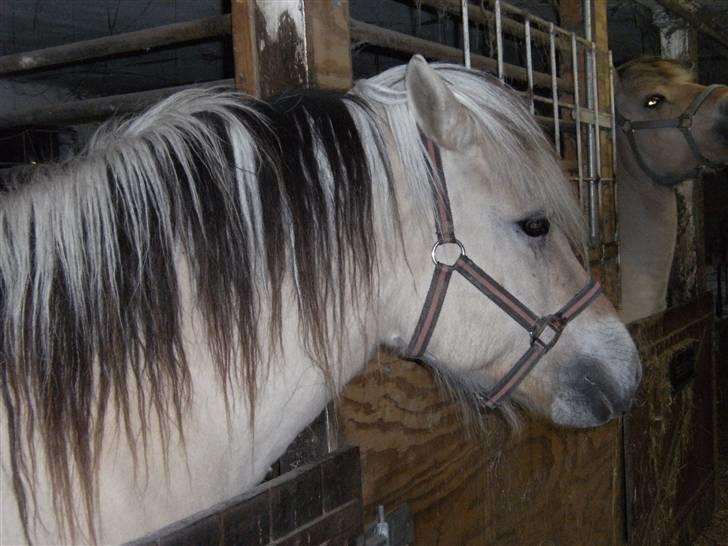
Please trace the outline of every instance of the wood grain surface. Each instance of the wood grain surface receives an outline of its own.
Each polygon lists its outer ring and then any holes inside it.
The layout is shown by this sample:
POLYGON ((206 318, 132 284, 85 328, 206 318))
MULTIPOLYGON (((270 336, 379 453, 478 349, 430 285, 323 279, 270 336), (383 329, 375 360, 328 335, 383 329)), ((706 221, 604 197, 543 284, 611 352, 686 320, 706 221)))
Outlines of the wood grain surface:
POLYGON ((340 403, 340 423, 343 442, 361 446, 365 520, 372 521, 377 505, 384 504, 388 512, 407 501, 415 513, 416 546, 489 545, 546 545, 621 544, 622 518, 619 431, 618 422, 598 429, 582 431, 558 429, 524 416, 521 431, 516 433, 497 415, 481 414, 482 429, 464 419, 459 405, 449 400, 427 368, 381 353, 345 390, 340 403))

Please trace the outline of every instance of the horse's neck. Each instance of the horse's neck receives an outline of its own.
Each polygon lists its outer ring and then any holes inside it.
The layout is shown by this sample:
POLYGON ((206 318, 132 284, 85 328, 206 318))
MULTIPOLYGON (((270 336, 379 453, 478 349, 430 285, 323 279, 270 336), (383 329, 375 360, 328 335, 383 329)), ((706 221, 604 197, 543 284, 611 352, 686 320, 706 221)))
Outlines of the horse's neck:
POLYGON ((673 189, 659 187, 649 179, 638 167, 630 150, 625 146, 621 146, 617 172, 619 186, 618 203, 622 281, 622 319, 627 322, 642 318, 665 309, 667 289, 673 257, 677 228, 676 198, 673 189))
MULTIPOLYGON (((187 308, 183 334, 193 389, 190 405, 185 408, 183 443, 173 431, 166 452, 159 440, 156 417, 152 415, 147 450, 142 454, 139 438, 135 462, 123 430, 108 417, 98 475, 99 500, 97 514, 99 523, 97 539, 100 543, 123 543, 209 507, 255 486, 300 431, 321 412, 331 397, 331 387, 338 389, 362 369, 367 357, 375 349, 377 325, 373 311, 367 316, 349 317, 346 339, 336 362, 332 362, 334 386, 327 384, 320 368, 300 340, 300 326, 296 312, 286 312, 283 320, 281 349, 262 358, 270 362, 267 373, 261 373, 255 413, 252 418, 248 409, 246 388, 232 385, 226 400, 205 339, 206 330, 198 314, 187 308)), ((10 483, 5 472, 0 472, 0 503, 12 508, 0 515, 0 544, 24 542, 10 483)), ((39 513, 46 528, 35 526, 32 532, 35 543, 57 543, 60 535, 53 513, 53 502, 44 488, 37 496, 39 513)), ((183 300, 192 301, 186 283, 182 283, 183 300)), ((261 316, 261 338, 267 339, 265 316, 261 316)), ((1 460, 7 461, 8 452, 0 446, 1 460)), ((284 291, 292 293, 291 287, 284 284, 284 291)))

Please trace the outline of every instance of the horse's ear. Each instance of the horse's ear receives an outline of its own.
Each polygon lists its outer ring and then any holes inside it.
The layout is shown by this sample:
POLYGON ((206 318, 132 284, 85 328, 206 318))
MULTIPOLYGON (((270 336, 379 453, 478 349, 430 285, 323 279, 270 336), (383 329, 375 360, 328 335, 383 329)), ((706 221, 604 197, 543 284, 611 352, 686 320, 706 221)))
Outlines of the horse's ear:
POLYGON ((474 122, 463 105, 456 98, 439 75, 428 64, 422 56, 414 55, 408 65, 406 75, 406 85, 409 105, 421 130, 427 137, 440 146, 453 150, 464 149, 472 143, 475 129, 474 122))

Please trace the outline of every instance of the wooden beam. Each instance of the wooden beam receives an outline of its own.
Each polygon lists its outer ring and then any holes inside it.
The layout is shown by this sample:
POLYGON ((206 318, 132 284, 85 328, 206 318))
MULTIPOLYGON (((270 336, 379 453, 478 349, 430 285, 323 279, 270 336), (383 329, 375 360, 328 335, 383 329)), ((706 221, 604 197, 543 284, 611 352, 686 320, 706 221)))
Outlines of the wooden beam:
POLYGON ((349 0, 330 1, 312 0, 304 1, 306 24, 306 42, 308 73, 308 85, 319 89, 348 90, 352 85, 351 39, 350 31, 349 0))
POLYGON ((230 33, 230 15, 224 15, 205 18, 187 22, 171 24, 147 29, 83 41, 0 57, 0 75, 8 75, 26 71, 78 63, 83 61, 96 60, 118 55, 147 51, 152 49, 219 37, 230 33))
POLYGON ((258 72, 259 66, 258 53, 256 43, 255 0, 231 0, 231 22, 234 63, 234 73, 235 87, 239 90, 254 96, 259 96, 260 92, 258 72))
POLYGON ((40 108, 36 108, 0 115, 0 129, 29 126, 51 126, 79 124, 103 119, 116 115, 137 111, 174 93, 186 89, 204 86, 227 86, 232 87, 233 80, 221 80, 213 82, 199 83, 125 94, 55 104, 40 108))
POLYGON ((705 19, 700 15, 689 10, 680 2, 676 0, 655 0, 656 3, 672 13, 682 18, 695 28, 699 32, 709 37, 717 42, 728 49, 728 36, 719 28, 714 26, 709 20, 705 19))

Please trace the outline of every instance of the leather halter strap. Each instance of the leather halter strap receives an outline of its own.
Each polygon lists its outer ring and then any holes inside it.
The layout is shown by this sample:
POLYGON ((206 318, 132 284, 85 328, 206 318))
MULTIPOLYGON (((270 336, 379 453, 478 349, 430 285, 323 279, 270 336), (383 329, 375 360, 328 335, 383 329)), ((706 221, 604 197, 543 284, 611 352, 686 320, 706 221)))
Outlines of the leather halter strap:
POLYGON ((422 139, 428 154, 432 167, 429 178, 433 195, 437 240, 431 252, 435 268, 425 302, 407 350, 407 356, 416 359, 424 355, 437 323, 453 272, 457 272, 505 312, 528 332, 530 337, 530 347, 513 366, 482 399, 482 404, 491 409, 497 407, 520 383, 539 361, 556 343, 567 324, 577 316, 596 299, 603 289, 598 282, 591 280, 565 305, 554 314, 539 317, 468 257, 463 246, 455 236, 454 224, 439 149, 434 143, 423 135, 422 139), (453 244, 458 246, 460 254, 453 264, 446 264, 436 259, 439 246, 453 244))
POLYGON ((688 178, 695 176, 705 168, 720 168, 724 163, 714 161, 708 158, 701 152, 692 132, 693 118, 704 103, 714 92, 727 86, 719 84, 715 84, 707 87, 698 95, 694 99, 682 114, 676 118, 653 120, 644 120, 634 121, 626 118, 617 111, 615 116, 618 125, 625 133, 639 167, 657 184, 665 186, 672 186, 688 178), (658 174, 647 164, 636 143, 635 132, 640 130, 651 129, 664 129, 667 128, 675 128, 681 131, 693 155, 699 162, 696 168, 677 176, 662 176, 658 174))

